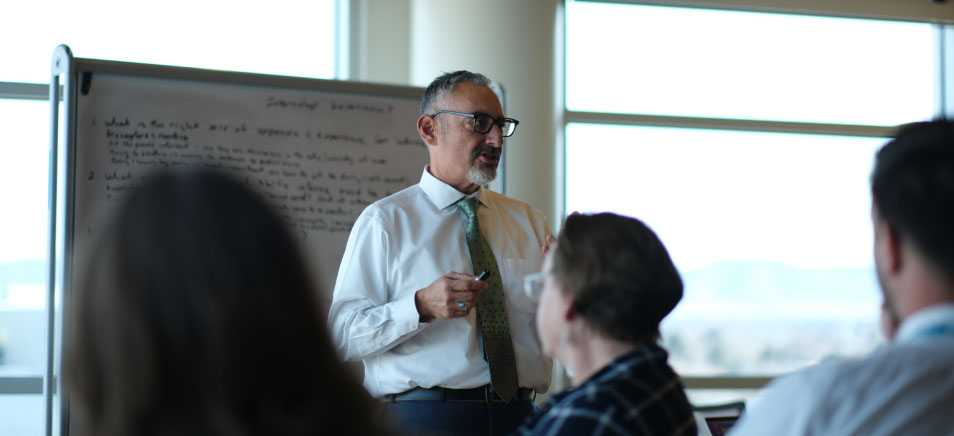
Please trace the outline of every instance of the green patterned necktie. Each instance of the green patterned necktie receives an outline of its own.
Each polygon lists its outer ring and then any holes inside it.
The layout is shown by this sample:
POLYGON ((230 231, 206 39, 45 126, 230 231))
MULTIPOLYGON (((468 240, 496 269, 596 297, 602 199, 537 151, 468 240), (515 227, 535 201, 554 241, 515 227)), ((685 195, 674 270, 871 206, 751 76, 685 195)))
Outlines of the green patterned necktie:
POLYGON ((477 312, 478 322, 483 339, 484 355, 489 364, 491 379, 491 384, 502 400, 508 403, 517 396, 518 384, 515 358, 509 328, 502 282, 495 257, 489 245, 481 232, 476 212, 478 202, 476 198, 466 197, 456 203, 468 220, 466 230, 467 242, 471 256, 474 272, 477 273, 485 269, 490 273, 487 279, 488 287, 482 294, 478 301, 477 312))

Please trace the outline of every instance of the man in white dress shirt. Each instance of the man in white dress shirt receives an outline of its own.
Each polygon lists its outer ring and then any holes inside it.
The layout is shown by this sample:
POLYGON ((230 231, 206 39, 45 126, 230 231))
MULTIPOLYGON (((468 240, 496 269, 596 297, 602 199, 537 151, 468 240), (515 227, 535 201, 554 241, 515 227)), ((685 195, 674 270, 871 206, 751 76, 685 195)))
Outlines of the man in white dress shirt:
POLYGON ((437 77, 426 90, 417 128, 429 151, 430 162, 423 171, 420 183, 367 206, 354 224, 339 270, 328 321, 340 354, 348 361, 364 361, 366 387, 373 395, 384 400, 391 419, 401 426, 399 433, 456 434, 507 434, 532 412, 535 392, 546 392, 551 377, 551 361, 542 355, 534 327, 535 302, 523 291, 523 277, 540 270, 551 233, 543 215, 525 203, 481 187, 495 178, 504 138, 513 134, 518 121, 504 117, 500 102, 485 76, 460 70, 437 77), (499 388, 505 383, 493 381, 481 323, 490 324, 490 302, 481 298, 485 292, 496 292, 500 319, 506 319, 512 350, 506 349, 511 388, 499 388), (478 251, 479 259, 473 259, 471 248, 480 245, 480 233, 493 252, 478 251), (474 264, 489 270, 486 280, 477 280, 474 264), (461 204, 469 201, 476 220, 461 204))
POLYGON ((878 152, 872 181, 875 265, 889 315, 901 322, 893 341, 866 358, 819 365, 780 379, 770 385, 764 398, 756 403, 732 430, 731 435, 954 435, 954 122, 937 121, 909 125, 878 152))

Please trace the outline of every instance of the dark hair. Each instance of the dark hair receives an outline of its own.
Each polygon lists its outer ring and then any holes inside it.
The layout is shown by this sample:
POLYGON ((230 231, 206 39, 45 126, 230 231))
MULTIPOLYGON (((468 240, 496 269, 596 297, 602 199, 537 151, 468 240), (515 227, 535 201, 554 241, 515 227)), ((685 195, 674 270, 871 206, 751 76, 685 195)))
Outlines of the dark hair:
POLYGON ((483 75, 478 73, 474 73, 464 70, 461 70, 443 74, 432 81, 427 88, 422 99, 421 110, 422 115, 431 113, 435 110, 431 106, 446 94, 453 91, 455 84, 463 82, 468 82, 483 86, 489 87, 492 83, 490 79, 483 75))
POLYGON ((954 121, 932 121, 915 123, 904 126, 895 137, 878 151, 872 177, 872 194, 875 207, 879 216, 922 253, 928 261, 950 280, 954 280, 954 121))
POLYGON ((656 341, 659 337, 658 324, 676 305, 682 297, 683 289, 682 281, 665 248, 654 232, 638 219, 607 213, 590 215, 572 214, 565 221, 554 250, 553 273, 567 295, 572 296, 572 312, 582 317, 591 327, 613 339, 633 343, 656 341))
POLYGON ((294 435, 376 433, 373 400, 338 359, 331 344, 303 258, 284 221, 275 214, 263 198, 232 177, 206 170, 160 173, 137 188, 118 209, 76 289, 65 366, 68 389, 89 434, 98 436, 157 435, 294 435))

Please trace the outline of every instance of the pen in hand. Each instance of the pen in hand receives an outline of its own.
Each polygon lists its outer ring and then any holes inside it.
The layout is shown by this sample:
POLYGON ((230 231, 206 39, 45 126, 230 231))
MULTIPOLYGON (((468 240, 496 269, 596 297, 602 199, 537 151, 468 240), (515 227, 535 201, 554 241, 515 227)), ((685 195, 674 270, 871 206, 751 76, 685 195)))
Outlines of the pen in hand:
POLYGON ((488 277, 490 273, 489 270, 485 269, 479 273, 476 277, 475 279, 478 280, 484 280, 488 277))

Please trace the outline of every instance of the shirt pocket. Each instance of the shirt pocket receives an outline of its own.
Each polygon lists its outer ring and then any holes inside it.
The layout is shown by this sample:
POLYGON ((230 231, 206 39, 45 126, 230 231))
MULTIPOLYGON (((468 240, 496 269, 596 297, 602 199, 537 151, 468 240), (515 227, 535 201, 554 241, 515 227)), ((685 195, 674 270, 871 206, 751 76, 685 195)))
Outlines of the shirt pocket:
POLYGON ((537 301, 531 299, 527 294, 524 288, 524 279, 527 275, 539 272, 542 266, 542 260, 509 258, 504 258, 502 266, 502 282, 505 292, 507 298, 508 306, 519 312, 528 313, 534 313, 536 310, 537 301))

